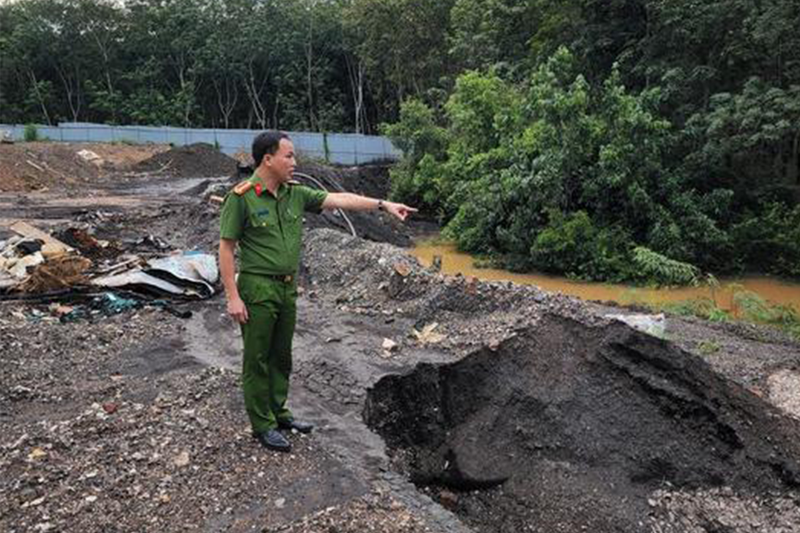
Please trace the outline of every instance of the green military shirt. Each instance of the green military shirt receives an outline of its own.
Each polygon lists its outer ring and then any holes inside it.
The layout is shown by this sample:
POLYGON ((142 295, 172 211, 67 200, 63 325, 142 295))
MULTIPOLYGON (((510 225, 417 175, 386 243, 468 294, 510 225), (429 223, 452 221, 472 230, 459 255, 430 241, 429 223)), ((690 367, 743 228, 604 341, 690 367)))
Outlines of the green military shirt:
POLYGON ((302 215, 304 211, 320 212, 328 192, 293 184, 280 184, 275 197, 262 187, 257 176, 253 175, 249 180, 254 186, 240 195, 232 191, 227 195, 221 211, 220 238, 239 241, 239 272, 266 275, 296 274, 299 262, 302 233, 302 215))

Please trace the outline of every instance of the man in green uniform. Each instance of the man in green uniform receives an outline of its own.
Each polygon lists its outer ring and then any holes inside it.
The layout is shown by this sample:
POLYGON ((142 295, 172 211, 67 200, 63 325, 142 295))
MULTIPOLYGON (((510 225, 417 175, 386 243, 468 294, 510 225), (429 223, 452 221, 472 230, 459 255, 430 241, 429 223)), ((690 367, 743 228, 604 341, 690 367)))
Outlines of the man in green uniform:
POLYGON ((290 182, 296 164, 293 144, 285 133, 268 131, 258 135, 253 142, 252 153, 256 169, 252 177, 238 184, 227 196, 222 208, 219 255, 221 277, 226 292, 228 313, 240 326, 244 343, 242 383, 246 408, 255 437, 267 448, 288 452, 291 445, 278 429, 311 432, 313 425, 295 419, 286 404, 292 361, 292 340, 295 326, 297 289, 296 279, 301 247, 303 212, 338 208, 352 210, 384 210, 401 220, 417 210, 405 205, 347 193, 327 193, 290 182), (238 242, 239 248, 239 276, 236 280, 234 252, 238 242))

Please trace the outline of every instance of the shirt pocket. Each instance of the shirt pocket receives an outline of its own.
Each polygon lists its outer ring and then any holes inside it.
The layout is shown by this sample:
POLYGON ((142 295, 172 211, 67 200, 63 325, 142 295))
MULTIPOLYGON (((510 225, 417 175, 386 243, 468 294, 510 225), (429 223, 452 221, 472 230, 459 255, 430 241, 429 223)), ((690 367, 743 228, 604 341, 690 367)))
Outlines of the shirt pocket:
POLYGON ((273 223, 272 219, 270 215, 270 210, 265 208, 252 211, 248 218, 250 227, 256 232, 269 231, 271 226, 273 223))
POLYGON ((296 207, 290 207, 286 209, 284 219, 286 225, 286 229, 292 232, 299 233, 302 225, 302 212, 296 207))

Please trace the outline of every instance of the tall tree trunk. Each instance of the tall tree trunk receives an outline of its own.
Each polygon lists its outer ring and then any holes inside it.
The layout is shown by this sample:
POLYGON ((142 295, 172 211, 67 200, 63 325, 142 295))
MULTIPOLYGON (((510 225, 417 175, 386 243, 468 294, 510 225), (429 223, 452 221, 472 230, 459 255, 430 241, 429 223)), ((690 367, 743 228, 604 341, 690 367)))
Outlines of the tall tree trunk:
POLYGON ((273 109, 272 118, 272 127, 279 130, 278 115, 279 106, 280 98, 280 93, 278 93, 275 98, 273 109))
POLYGON ((309 27, 307 35, 307 39, 305 44, 306 66, 306 78, 309 124, 310 131, 317 131, 319 130, 314 110, 313 79, 313 33, 314 29, 313 24, 313 12, 308 15, 309 21, 309 27))
MULTIPOLYGON (((103 58, 104 77, 109 97, 113 99, 115 92, 114 84, 113 84, 110 71, 110 60, 107 46, 100 39, 95 33, 91 33, 103 58)), ((116 108, 112 106, 112 114, 111 118, 112 122, 116 122, 116 108)))
POLYGON ((28 73, 35 93, 46 121, 47 125, 51 126, 52 124, 49 114, 47 110, 46 103, 42 94, 39 86, 39 82, 33 70, 29 69, 28 73))
POLYGON ((348 72, 352 96, 354 104, 354 129, 356 134, 361 134, 365 131, 364 122, 364 63, 356 57, 354 65, 353 57, 347 53, 345 57, 348 72))
POLYGON ((56 64, 55 69, 58 74, 66 93, 68 106, 69 106, 73 122, 77 122, 80 112, 81 107, 80 86, 80 75, 77 71, 74 78, 64 73, 60 66, 56 64))
POLYGON ((260 99, 263 89, 266 84, 266 75, 260 87, 257 84, 252 59, 248 63, 248 69, 247 76, 245 80, 245 84, 246 92, 251 104, 251 110, 260 128, 265 130, 266 126, 266 110, 260 99))
POLYGON ((229 129, 230 125, 230 118, 235 108, 238 98, 238 87, 235 81, 230 77, 226 76, 221 88, 219 80, 215 78, 212 81, 217 97, 217 102, 218 108, 223 118, 224 129, 229 129))
POLYGON ((176 60, 181 95, 184 100, 183 107, 181 111, 183 127, 189 127, 192 104, 196 88, 193 83, 188 77, 188 69, 187 65, 188 61, 185 54, 181 53, 176 60))
POLYGON ((800 130, 795 135, 792 150, 792 155, 791 155, 788 167, 787 177, 790 183, 794 183, 796 185, 800 185, 800 130))

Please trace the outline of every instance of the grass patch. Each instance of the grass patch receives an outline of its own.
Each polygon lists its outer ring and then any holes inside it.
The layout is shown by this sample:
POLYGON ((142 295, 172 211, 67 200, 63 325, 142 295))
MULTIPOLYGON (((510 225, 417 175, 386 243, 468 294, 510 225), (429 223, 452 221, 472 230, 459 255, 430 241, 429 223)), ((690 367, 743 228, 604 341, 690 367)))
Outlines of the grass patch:
POLYGON ((700 352, 704 355, 709 355, 718 352, 720 349, 720 345, 714 341, 704 340, 699 343, 698 348, 700 352))
POLYGON ((787 333, 796 339, 800 341, 800 315, 792 306, 771 304, 756 293, 742 289, 738 289, 734 291, 733 302, 733 309, 729 311, 719 307, 713 298, 699 298, 675 303, 650 306, 657 310, 671 313, 682 316, 692 316, 715 322, 739 321, 774 327, 787 333))

